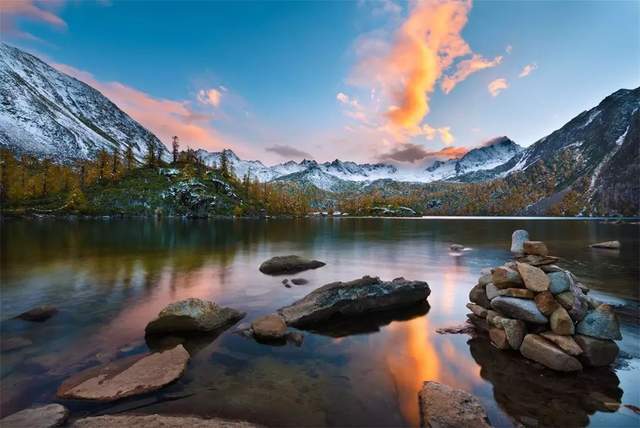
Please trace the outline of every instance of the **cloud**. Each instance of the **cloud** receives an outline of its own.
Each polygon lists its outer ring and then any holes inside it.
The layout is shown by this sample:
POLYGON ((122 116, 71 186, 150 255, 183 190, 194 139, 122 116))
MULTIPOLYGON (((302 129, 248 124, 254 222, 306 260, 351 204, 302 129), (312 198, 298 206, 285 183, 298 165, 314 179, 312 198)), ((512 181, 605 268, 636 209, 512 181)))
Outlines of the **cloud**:
POLYGON ((286 159, 298 158, 313 159, 312 155, 306 152, 287 145, 275 145, 265 149, 267 152, 271 152, 277 154, 286 159))
POLYGON ((368 119, 363 107, 358 101, 357 99, 353 98, 342 92, 339 92, 336 96, 337 100, 346 107, 344 114, 349 117, 364 123, 368 123, 368 119))
POLYGON ((501 91, 509 87, 507 80, 504 78, 498 78, 489 83, 488 88, 488 90, 493 97, 495 97, 500 94, 501 91))
POLYGON ((421 145, 412 143, 405 143, 391 149, 390 151, 379 156, 379 160, 393 160, 401 162, 405 162, 414 163, 419 161, 425 163, 437 160, 456 158, 458 158, 465 154, 468 150, 463 147, 447 147, 437 151, 430 151, 421 145))
POLYGON ((439 134, 441 141, 446 145, 451 145, 454 141, 454 136, 452 135, 450 127, 446 127, 434 128, 427 124, 426 124, 421 127, 421 131, 413 136, 420 135, 424 136, 427 140, 433 140, 439 134))
POLYGON ((455 73, 444 77, 441 82, 441 87, 444 93, 447 94, 459 83, 464 80, 473 73, 484 69, 494 67, 500 64, 502 60, 503 56, 498 56, 491 60, 485 58, 477 54, 473 54, 471 58, 458 62, 455 73))
POLYGON ((517 77, 521 78, 525 77, 532 73, 532 72, 538 68, 537 64, 536 63, 532 63, 524 66, 522 70, 517 77))
POLYGON ((65 21, 49 9, 51 4, 56 5, 56 2, 38 2, 31 0, 3 0, 0 15, 0 33, 15 37, 35 40, 39 40, 37 37, 18 28, 18 20, 23 19, 45 23, 59 29, 66 29, 67 25, 65 21))
POLYGON ((512 45, 510 44, 505 47, 505 51, 507 54, 511 54, 513 49, 512 45))
POLYGON ((218 89, 213 88, 207 90, 201 89, 197 94, 197 99, 201 104, 210 105, 216 107, 220 105, 222 94, 218 89))

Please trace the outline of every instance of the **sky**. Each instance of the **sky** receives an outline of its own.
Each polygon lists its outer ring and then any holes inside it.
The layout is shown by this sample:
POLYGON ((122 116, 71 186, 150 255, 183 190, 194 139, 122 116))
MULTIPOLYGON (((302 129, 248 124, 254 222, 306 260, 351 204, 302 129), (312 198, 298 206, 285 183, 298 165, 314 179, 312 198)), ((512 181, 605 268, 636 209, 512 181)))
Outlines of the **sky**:
POLYGON ((157 1, 3 0, 0 4, 0 36, 2 41, 33 53, 55 67, 95 87, 169 146, 172 135, 178 135, 183 148, 232 149, 241 157, 275 163, 291 159, 350 160, 361 162, 388 162, 420 168, 436 159, 454 157, 504 134, 522 146, 529 146, 618 89, 640 87, 640 1, 458 1, 442 0, 402 2, 392 0, 269 2, 157 1))

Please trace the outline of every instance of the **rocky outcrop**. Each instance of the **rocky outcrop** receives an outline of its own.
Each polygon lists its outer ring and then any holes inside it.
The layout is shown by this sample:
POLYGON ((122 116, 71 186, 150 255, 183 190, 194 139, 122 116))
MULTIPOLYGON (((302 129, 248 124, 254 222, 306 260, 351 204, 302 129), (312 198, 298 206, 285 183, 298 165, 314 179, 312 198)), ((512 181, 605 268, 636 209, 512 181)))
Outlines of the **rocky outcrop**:
POLYGON ((43 322, 47 320, 53 316, 58 313, 58 309, 53 306, 49 305, 44 305, 29 310, 18 315, 15 318, 27 321, 36 322, 43 322))
POLYGON ((321 261, 304 258, 296 255, 289 255, 287 256, 276 256, 264 262, 260 265, 259 270, 263 273, 271 275, 288 274, 296 273, 311 269, 315 269, 326 265, 321 261))
POLYGON ((175 302, 167 306, 159 313, 157 318, 149 323, 146 327, 145 332, 150 335, 172 333, 186 333, 209 332, 216 331, 228 327, 243 318, 245 314, 234 309, 219 306, 212 302, 194 298, 190 298, 182 301, 175 302))
POLYGON ((427 283, 422 281, 410 281, 403 278, 397 278, 392 281, 383 281, 376 277, 365 276, 357 280, 346 282, 336 282, 324 285, 291 305, 281 308, 278 312, 289 326, 306 327, 328 320, 333 317, 348 317, 370 312, 381 311, 424 303, 430 294, 430 289, 427 283))
POLYGON ((108 415, 83 418, 74 422, 72 428, 181 428, 185 427, 196 428, 259 428, 259 426, 245 421, 238 421, 215 418, 207 419, 190 416, 165 416, 156 414, 150 415, 124 415, 108 415))
POLYGON ((490 427, 489 421, 485 411, 478 398, 468 393, 437 382, 426 381, 419 393, 419 399, 421 422, 421 427, 455 428, 462 427, 472 427, 477 428, 490 427))
POLYGON ((619 249, 621 246, 620 242, 616 240, 617 241, 609 241, 597 243, 590 245, 591 248, 612 249, 619 249))
POLYGON ((29 408, 10 415, 4 418, 0 419, 0 426, 4 428, 52 428, 62 426, 69 416, 69 411, 63 406, 59 404, 50 404, 48 405, 29 408))
POLYGON ((181 344, 172 349, 161 352, 130 357, 119 360, 100 366, 88 369, 69 378, 59 387, 57 394, 59 398, 101 401, 112 401, 157 390, 174 381, 182 375, 189 359, 189 354, 181 344))

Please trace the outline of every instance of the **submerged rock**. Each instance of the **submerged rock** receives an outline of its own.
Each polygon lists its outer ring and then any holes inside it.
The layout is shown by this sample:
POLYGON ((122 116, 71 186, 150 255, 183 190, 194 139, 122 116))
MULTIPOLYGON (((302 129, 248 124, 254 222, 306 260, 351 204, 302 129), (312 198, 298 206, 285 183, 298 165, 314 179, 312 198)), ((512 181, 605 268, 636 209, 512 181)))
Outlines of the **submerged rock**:
POLYGON ((521 354, 525 357, 537 362, 549 368, 559 371, 569 372, 572 371, 578 371, 582 369, 581 363, 575 358, 567 354, 557 347, 551 342, 536 334, 527 334, 524 339, 520 349, 521 354))
POLYGON ((517 262, 517 269, 521 276, 523 280, 525 287, 529 290, 536 292, 541 292, 549 290, 549 284, 550 282, 548 276, 540 269, 534 266, 524 263, 517 262))
POLYGON ((259 428, 259 426, 245 421, 241 421, 227 420, 216 418, 207 419, 193 416, 165 416, 156 414, 150 415, 125 415, 107 415, 83 418, 76 421, 72 426, 74 428, 181 428, 185 427, 198 428, 259 428))
POLYGON ((43 305, 26 311, 15 317, 17 319, 34 322, 43 322, 47 320, 58 313, 58 309, 53 306, 49 305, 43 305))
POLYGON ((276 256, 262 263, 258 269, 263 273, 273 275, 289 273, 297 273, 305 270, 314 269, 325 266, 325 263, 320 261, 305 258, 295 255, 289 255, 287 256, 276 256))
POLYGON ((616 241, 609 241, 597 243, 591 245, 589 246, 593 248, 612 249, 618 249, 622 246, 621 245, 619 241, 615 240, 616 241))
POLYGON ((449 247, 450 250, 454 252, 460 252, 464 250, 464 245, 458 244, 451 244, 449 247))
POLYGON ((620 332, 619 321, 613 308, 609 305, 605 304, 601 304, 594 310, 588 312, 582 321, 578 324, 576 329, 577 333, 588 336, 601 339, 605 339, 620 340, 622 337, 620 332))
POLYGON ((523 243, 524 253, 531 255, 544 256, 542 257, 548 256, 548 250, 544 242, 540 241, 526 241, 523 243))
POLYGON ((219 306, 212 302, 194 298, 184 300, 172 303, 163 309, 158 315, 158 317, 147 325, 145 330, 147 334, 181 333, 196 332, 209 332, 221 329, 227 327, 243 318, 245 314, 234 309, 219 306))
POLYGON ((510 251, 513 253, 520 254, 524 252, 524 245, 523 247, 525 241, 529 241, 529 233, 525 230, 515 230, 512 234, 512 241, 510 251))
POLYGON ((62 426, 69 416, 69 411, 63 406, 59 404, 50 404, 47 405, 29 408, 10 415, 4 418, 0 419, 0 426, 4 428, 52 428, 62 426))
POLYGON ((546 324, 548 321, 547 317, 543 315, 532 300, 509 297, 505 297, 499 296, 492 300, 491 303, 492 308, 506 315, 511 318, 519 319, 528 322, 540 324, 546 324))
POLYGON ((264 316, 257 319, 251 323, 252 334, 259 340, 275 340, 284 339, 287 333, 287 326, 282 317, 277 314, 271 314, 264 316))
POLYGON ((59 398, 103 401, 112 401, 122 398, 141 394, 159 389, 179 378, 183 373, 189 359, 189 354, 181 344, 172 349, 161 352, 130 357, 119 360, 100 366, 88 369, 69 378, 59 387, 57 394, 59 398))
POLYGON ((485 411, 478 398, 468 393, 437 382, 426 381, 419 393, 419 398, 421 422, 421 427, 433 427, 446 428, 469 427, 479 428, 490 427, 489 421, 485 411))
POLYGON ((610 340, 597 339, 592 337, 580 335, 576 335, 575 340, 582 350, 583 351, 580 357, 581 361, 588 366, 606 366, 613 363, 616 359, 620 350, 614 341, 610 340))
POLYGON ((539 333, 541 336, 550 341, 560 348, 565 352, 570 355, 575 356, 582 354, 583 350, 574 339, 572 336, 568 336, 556 334, 552 332, 546 332, 539 333))
POLYGON ((422 281, 409 281, 402 278, 397 278, 392 281, 382 281, 376 277, 365 276, 360 279, 348 282, 336 282, 327 284, 315 290, 291 305, 282 308, 278 311, 288 325, 297 326, 306 326, 325 321, 334 316, 352 316, 375 311, 379 311, 417 304, 425 302, 430 293, 430 289, 427 283, 422 281))

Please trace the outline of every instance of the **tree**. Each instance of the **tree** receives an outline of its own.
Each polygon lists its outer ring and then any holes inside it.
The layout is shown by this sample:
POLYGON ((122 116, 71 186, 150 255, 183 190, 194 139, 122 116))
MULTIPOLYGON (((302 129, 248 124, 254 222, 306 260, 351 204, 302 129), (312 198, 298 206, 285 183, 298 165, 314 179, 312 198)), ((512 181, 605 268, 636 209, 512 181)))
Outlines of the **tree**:
POLYGON ((135 162, 135 158, 133 152, 132 146, 128 144, 125 154, 126 169, 129 171, 132 169, 135 162))
POLYGON ((155 149, 153 144, 150 140, 147 144, 146 165, 151 168, 155 166, 156 162, 155 158, 156 154, 155 149))
POLYGON ((173 164, 175 164, 178 162, 179 152, 179 137, 177 136, 173 136, 172 139, 172 146, 173 164))
POLYGON ((119 151, 117 147, 115 147, 113 151, 112 158, 112 163, 111 176, 114 180, 117 176, 118 168, 120 159, 119 158, 119 151))
POLYGON ((164 152, 164 148, 162 144, 159 144, 156 148, 157 153, 156 156, 155 161, 156 159, 156 166, 161 166, 162 162, 162 156, 164 152))
POLYGON ((110 158, 109 154, 105 149, 101 149, 98 153, 98 167, 97 165, 98 171, 98 178, 100 182, 103 182, 107 174, 107 166, 109 162, 110 158))
POLYGON ((231 176, 229 168, 229 161, 226 149, 222 151, 220 157, 220 169, 219 167, 220 174, 223 178, 227 179, 231 176))

